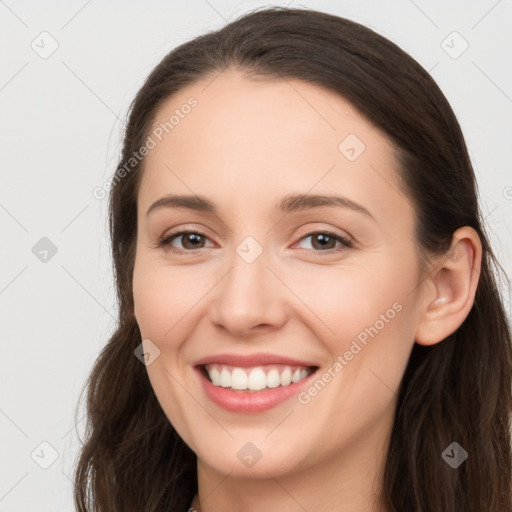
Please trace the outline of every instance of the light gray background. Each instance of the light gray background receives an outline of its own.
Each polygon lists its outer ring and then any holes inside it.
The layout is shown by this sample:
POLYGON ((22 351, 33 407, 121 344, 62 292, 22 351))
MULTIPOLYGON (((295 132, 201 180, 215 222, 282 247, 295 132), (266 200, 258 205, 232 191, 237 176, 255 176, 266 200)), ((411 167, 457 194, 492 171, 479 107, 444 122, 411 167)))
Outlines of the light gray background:
MULTIPOLYGON (((0 291, 2 357, 0 361, 1 394, 0 399, 0 511, 74 511, 70 478, 78 447, 74 418, 78 395, 94 361, 113 330, 116 308, 107 233, 106 199, 96 200, 91 192, 110 178, 119 155, 123 123, 131 100, 151 69, 176 45, 206 31, 216 29, 254 6, 272 5, 254 1, 205 0, 102 3, 98 0, 48 2, 0 0, 0 153, 2 176, 0 199, 1 244, 0 291), (43 263, 31 250, 42 237, 50 238, 58 252, 43 263), (42 59, 54 43, 59 45, 54 54, 42 59), (53 449, 59 457, 46 469, 40 467, 52 463, 53 449)), ((285 1, 273 5, 307 6, 353 19, 368 26, 397 43, 429 70, 451 103, 464 132, 479 183, 482 208, 495 249, 509 277, 512 273, 511 244, 512 193, 511 157, 512 71, 510 52, 512 45, 512 1, 480 0, 313 1, 301 3, 285 1), (456 58, 465 45, 470 44, 466 51, 456 58)), ((506 308, 510 315, 510 299, 506 289, 506 308)))

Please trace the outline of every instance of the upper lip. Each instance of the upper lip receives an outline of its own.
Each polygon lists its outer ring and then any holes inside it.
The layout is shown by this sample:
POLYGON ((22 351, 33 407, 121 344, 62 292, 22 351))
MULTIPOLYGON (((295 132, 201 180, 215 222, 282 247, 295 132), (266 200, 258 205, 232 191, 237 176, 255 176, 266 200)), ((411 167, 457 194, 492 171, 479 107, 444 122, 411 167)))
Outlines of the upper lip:
POLYGON ((239 367, 251 367, 265 365, 277 364, 293 366, 316 367, 316 365, 310 361, 306 361, 277 355, 268 353, 258 353, 250 355, 245 355, 229 354, 225 353, 204 357, 195 362, 195 366, 200 366, 210 364, 222 364, 239 367))

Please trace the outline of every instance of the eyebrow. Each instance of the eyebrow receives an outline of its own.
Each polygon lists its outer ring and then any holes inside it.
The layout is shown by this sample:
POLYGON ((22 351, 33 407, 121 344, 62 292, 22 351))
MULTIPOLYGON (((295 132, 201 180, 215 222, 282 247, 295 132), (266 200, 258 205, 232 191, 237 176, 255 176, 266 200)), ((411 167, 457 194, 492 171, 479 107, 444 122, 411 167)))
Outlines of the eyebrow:
MULTIPOLYGON (((363 206, 343 196, 325 195, 316 195, 306 194, 294 195, 290 194, 281 198, 276 207, 277 213, 289 213, 295 211, 300 211, 312 208, 324 206, 336 206, 350 209, 363 214, 376 221, 375 217, 363 206)), ((214 203, 202 196, 176 195, 169 194, 155 201, 148 209, 146 216, 155 209, 164 208, 188 209, 217 215, 218 211, 214 203)))

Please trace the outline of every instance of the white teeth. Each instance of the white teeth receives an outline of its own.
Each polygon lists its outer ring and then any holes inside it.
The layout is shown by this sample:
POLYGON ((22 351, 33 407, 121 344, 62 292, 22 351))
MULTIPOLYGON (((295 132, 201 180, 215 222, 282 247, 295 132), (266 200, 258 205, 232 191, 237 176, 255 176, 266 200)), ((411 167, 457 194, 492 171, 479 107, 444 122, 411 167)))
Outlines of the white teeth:
POLYGON ((281 374, 281 384, 282 386, 286 386, 290 384, 291 383, 292 373, 290 368, 286 368, 281 374))
POLYGON ((294 383, 301 379, 301 370, 299 369, 297 369, 293 374, 291 379, 294 383))
POLYGON ((275 369, 271 369, 273 370, 270 370, 266 377, 267 387, 272 388, 274 388, 280 385, 280 376, 279 372, 275 369))
POLYGON ((220 386, 225 387, 230 387, 231 385, 231 374, 227 369, 223 369, 220 375, 220 386))
POLYGON ((260 368, 256 368, 250 372, 247 385, 248 389, 253 390, 260 390, 265 388, 267 384, 265 375, 264 371, 260 368))
POLYGON ((219 371, 215 368, 212 368, 209 374, 213 384, 217 386, 221 385, 220 384, 220 375, 219 371))
POLYGON ((278 365, 265 372, 264 368, 260 367, 253 368, 227 367, 223 365, 214 364, 206 365, 206 369, 212 383, 217 386, 239 390, 245 390, 256 391, 268 388, 275 388, 281 386, 286 386, 299 381, 305 378, 310 374, 310 370, 304 367, 294 368, 288 366, 278 365))
POLYGON ((239 390, 247 389, 247 380, 248 382, 247 374, 243 370, 239 368, 235 368, 231 374, 231 388, 239 390))

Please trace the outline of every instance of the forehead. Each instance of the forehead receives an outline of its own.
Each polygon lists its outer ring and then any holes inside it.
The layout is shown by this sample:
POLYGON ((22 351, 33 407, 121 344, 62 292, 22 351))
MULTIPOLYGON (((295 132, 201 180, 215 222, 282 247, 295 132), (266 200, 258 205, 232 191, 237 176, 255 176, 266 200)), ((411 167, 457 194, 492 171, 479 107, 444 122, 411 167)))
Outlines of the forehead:
POLYGON ((164 102, 157 113, 153 126, 153 134, 160 126, 161 138, 146 157, 144 175, 139 192, 139 197, 144 206, 162 194, 176 191, 210 196, 214 199, 239 198, 239 203, 246 201, 261 204, 263 195, 267 198, 292 192, 306 192, 314 187, 314 193, 341 191, 362 202, 371 202, 387 210, 398 200, 396 168, 393 145, 384 134, 342 97, 325 87, 299 80, 251 79, 239 71, 229 70, 189 85, 164 102), (191 97, 196 105, 189 108, 191 97))
POLYGON ((350 131, 369 144, 390 150, 391 145, 385 135, 377 130, 371 121, 364 117, 344 98, 327 88, 320 85, 289 78, 283 79, 251 77, 238 70, 228 70, 185 87, 163 103, 156 115, 153 127, 164 126, 174 116, 173 124, 162 137, 177 144, 185 139, 193 138, 207 147, 213 142, 216 147, 223 141, 232 146, 241 142, 247 147, 260 147, 264 143, 274 146, 289 143, 297 149, 299 143, 304 144, 306 136, 311 142, 310 147, 323 142, 326 148, 338 150, 337 143, 339 138, 350 131), (186 105, 193 97, 197 105, 191 109, 186 105), (180 114, 180 110, 189 112, 178 117, 172 113, 180 114), (367 135, 376 129, 372 136, 367 135), (278 142, 274 139, 279 134, 278 142))

